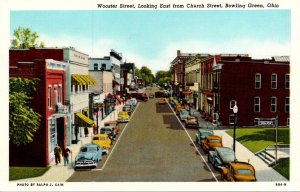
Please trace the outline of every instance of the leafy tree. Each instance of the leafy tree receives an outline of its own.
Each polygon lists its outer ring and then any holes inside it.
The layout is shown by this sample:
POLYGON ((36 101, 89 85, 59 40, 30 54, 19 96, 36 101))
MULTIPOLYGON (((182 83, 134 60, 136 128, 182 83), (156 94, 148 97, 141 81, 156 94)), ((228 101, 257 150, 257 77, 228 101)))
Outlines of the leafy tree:
POLYGON ((33 141, 34 134, 39 127, 40 123, 40 115, 33 110, 30 106, 30 99, 31 99, 30 95, 35 91, 35 87, 37 79, 32 80, 19 78, 10 78, 10 84, 9 107, 9 138, 11 143, 18 145, 23 144, 27 144, 33 141))
POLYGON ((149 67, 143 66, 142 65, 141 69, 136 68, 136 76, 145 80, 145 84, 148 85, 153 83, 155 79, 154 75, 152 73, 151 69, 147 68, 149 67))
POLYGON ((39 36, 36 32, 32 32, 29 28, 24 28, 20 26, 17 30, 14 31, 14 37, 12 41, 12 47, 15 48, 20 48, 22 49, 32 47, 45 47, 45 43, 43 42, 42 41, 39 45, 37 39, 38 41, 39 36))

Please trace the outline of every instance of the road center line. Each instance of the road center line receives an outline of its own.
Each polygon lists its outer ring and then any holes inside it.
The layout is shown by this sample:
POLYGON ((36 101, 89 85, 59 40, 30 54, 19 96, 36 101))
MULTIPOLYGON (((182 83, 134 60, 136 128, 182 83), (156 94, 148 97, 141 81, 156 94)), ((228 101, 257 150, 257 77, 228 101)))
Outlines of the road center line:
POLYGON ((193 140, 189 134, 187 130, 184 125, 183 125, 181 121, 176 114, 171 106, 167 100, 167 102, 170 108, 173 112, 173 113, 183 128, 191 141, 192 141, 192 143, 199 154, 207 167, 210 171, 216 181, 218 182, 218 180, 209 166, 200 152, 195 144, 193 140))
MULTIPOLYGON (((115 144, 114 145, 114 146, 108 155, 108 156, 102 167, 99 169, 94 169, 94 171, 103 171, 112 154, 118 143, 121 138, 122 135, 125 131, 127 127, 130 122, 129 120, 128 124, 127 122, 126 124, 118 138, 115 144)), ((130 117, 130 121, 132 119, 134 115, 134 114, 137 110, 139 106, 140 102, 138 102, 137 106, 136 106, 134 111, 133 112, 130 117)))

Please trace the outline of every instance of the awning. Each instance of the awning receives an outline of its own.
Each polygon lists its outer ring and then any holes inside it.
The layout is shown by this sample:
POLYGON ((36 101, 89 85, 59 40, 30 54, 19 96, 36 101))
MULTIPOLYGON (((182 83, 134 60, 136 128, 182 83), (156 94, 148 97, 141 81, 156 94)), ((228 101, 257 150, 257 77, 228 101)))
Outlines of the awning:
POLYGON ((87 75, 72 74, 72 83, 75 85, 95 85, 96 83, 95 81, 91 76, 87 75))
POLYGON ((75 123, 80 127, 93 127, 95 124, 95 122, 80 112, 79 112, 77 113, 76 114, 75 119, 75 123))

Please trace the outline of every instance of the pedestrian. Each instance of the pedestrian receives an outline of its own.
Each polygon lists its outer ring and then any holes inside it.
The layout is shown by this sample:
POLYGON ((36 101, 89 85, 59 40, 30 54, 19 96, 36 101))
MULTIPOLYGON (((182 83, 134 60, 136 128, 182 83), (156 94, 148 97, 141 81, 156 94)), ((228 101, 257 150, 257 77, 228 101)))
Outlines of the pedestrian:
POLYGON ((69 157, 72 152, 71 151, 68 147, 65 147, 63 152, 64 162, 64 166, 68 165, 69 163, 69 157))
POLYGON ((57 144, 56 145, 56 146, 54 150, 55 160, 56 165, 59 163, 61 163, 62 150, 60 146, 57 144))
POLYGON ((87 127, 84 128, 85 137, 88 137, 89 132, 87 127))

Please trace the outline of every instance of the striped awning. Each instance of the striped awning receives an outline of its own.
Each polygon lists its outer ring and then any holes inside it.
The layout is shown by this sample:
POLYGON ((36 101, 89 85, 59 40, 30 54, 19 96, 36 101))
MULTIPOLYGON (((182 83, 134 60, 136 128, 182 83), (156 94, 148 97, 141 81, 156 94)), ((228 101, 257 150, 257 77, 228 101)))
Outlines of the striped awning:
POLYGON ((75 119, 75 123, 80 127, 93 127, 95 124, 95 122, 80 112, 79 112, 77 113, 76 114, 75 119))
POLYGON ((91 76, 87 75, 72 74, 72 84, 77 85, 95 85, 96 83, 96 82, 91 76))

